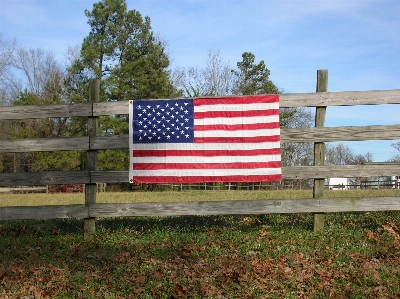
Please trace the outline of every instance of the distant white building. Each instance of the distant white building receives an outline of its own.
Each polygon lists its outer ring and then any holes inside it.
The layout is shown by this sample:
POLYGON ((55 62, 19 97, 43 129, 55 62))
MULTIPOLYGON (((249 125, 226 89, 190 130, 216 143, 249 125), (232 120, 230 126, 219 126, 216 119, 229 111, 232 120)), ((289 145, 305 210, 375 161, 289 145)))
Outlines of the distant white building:
POLYGON ((330 191, 331 190, 347 190, 349 185, 348 178, 329 178, 328 183, 330 191))
POLYGON ((391 176, 391 180, 392 188, 396 189, 400 189, 400 176, 391 176))

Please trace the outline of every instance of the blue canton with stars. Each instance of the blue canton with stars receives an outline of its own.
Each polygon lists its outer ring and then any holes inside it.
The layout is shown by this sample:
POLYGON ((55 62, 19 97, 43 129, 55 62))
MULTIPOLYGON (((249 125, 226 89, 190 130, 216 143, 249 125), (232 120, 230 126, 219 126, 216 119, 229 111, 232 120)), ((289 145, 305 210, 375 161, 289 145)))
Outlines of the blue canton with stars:
POLYGON ((194 114, 193 99, 180 99, 178 100, 165 100, 147 101, 143 100, 133 101, 133 119, 132 123, 133 131, 133 143, 189 143, 194 141, 194 114))

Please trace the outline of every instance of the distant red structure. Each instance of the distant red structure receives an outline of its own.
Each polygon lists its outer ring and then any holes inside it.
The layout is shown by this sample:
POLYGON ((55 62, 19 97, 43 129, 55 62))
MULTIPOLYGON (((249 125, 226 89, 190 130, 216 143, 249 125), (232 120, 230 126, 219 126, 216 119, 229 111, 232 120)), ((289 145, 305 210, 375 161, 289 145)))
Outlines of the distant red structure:
POLYGON ((67 185, 48 185, 47 188, 47 193, 53 193, 51 194, 58 193, 83 193, 85 189, 85 185, 83 184, 69 184, 67 185))

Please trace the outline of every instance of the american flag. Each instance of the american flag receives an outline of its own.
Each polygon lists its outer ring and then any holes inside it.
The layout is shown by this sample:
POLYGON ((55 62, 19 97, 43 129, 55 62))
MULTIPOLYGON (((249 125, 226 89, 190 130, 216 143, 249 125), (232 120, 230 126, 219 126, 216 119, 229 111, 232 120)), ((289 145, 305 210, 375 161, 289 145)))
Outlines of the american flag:
POLYGON ((279 119, 279 95, 260 95, 258 96, 242 96, 214 98, 177 99, 159 100, 140 100, 130 101, 130 182, 135 183, 193 183, 216 182, 248 182, 277 181, 281 180, 280 132, 279 119))

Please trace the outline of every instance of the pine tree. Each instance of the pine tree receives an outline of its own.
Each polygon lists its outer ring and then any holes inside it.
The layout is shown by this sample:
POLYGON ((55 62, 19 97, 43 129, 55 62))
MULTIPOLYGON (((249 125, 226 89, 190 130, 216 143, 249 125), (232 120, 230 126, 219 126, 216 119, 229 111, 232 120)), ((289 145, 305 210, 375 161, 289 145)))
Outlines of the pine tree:
POLYGON ((233 93, 239 95, 246 95, 269 94, 276 94, 280 93, 278 88, 269 78, 270 72, 262 59, 258 64, 255 64, 255 55, 250 52, 244 52, 242 55, 243 60, 237 63, 237 70, 231 70, 235 78, 234 82, 233 93))
MULTIPOLYGON (((66 83, 69 93, 70 102, 83 101, 88 98, 87 91, 90 78, 97 78, 101 80, 100 101, 116 101, 136 99, 149 99, 174 97, 178 95, 170 80, 169 68, 169 60, 162 42, 155 37, 151 29, 149 16, 143 17, 137 10, 128 10, 125 0, 103 0, 94 4, 92 11, 85 11, 91 29, 88 36, 84 38, 79 56, 69 69, 69 75, 66 83)), ((129 156, 127 151, 112 151, 108 150, 99 154, 99 169, 107 169, 112 166, 115 170, 126 170, 129 164, 129 156)), ((100 118, 100 132, 105 135, 109 134, 116 135, 128 133, 128 122, 126 116, 110 116, 100 118)), ((77 119, 74 127, 77 133, 82 126, 77 119)))

